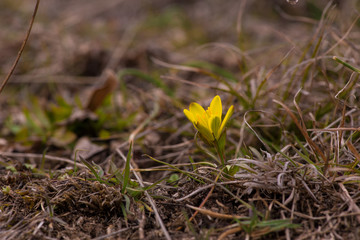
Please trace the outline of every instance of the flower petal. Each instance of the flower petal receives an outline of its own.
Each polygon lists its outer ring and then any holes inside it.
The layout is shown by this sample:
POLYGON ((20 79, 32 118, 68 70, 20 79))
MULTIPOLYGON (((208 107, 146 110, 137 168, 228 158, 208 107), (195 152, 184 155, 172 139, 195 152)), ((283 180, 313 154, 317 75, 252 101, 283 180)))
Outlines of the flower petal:
POLYGON ((221 121, 222 115, 222 106, 221 99, 219 95, 216 95, 213 99, 211 103, 210 102, 210 107, 209 107, 211 114, 212 115, 216 116, 220 118, 220 122, 221 121))
POLYGON ((228 110, 224 118, 222 123, 221 124, 219 131, 219 136, 220 136, 222 132, 223 132, 226 125, 231 116, 232 116, 233 112, 233 108, 234 108, 232 104, 228 110))
POLYGON ((209 128, 208 121, 208 115, 201 105, 200 105, 197 103, 194 102, 190 104, 189 109, 191 113, 192 113, 198 125, 199 124, 200 124, 206 128, 209 128))
POLYGON ((219 130, 221 123, 221 121, 219 117, 217 116, 212 116, 209 120, 209 124, 212 132, 215 138, 218 139, 220 134, 219 135, 219 130))
POLYGON ((192 102, 189 107, 189 111, 195 116, 200 115, 198 116, 203 116, 205 113, 206 115, 206 113, 203 107, 197 103, 193 102, 192 102))
POLYGON ((185 109, 183 110, 185 111, 183 111, 186 117, 187 117, 195 126, 197 122, 195 117, 189 110, 185 109))

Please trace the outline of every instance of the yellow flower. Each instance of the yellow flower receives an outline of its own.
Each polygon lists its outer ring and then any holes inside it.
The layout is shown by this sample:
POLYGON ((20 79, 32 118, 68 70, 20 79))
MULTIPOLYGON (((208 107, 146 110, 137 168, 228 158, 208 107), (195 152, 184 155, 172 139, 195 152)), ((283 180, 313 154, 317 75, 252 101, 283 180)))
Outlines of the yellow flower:
POLYGON ((210 143, 214 141, 219 139, 224 130, 227 123, 233 113, 233 105, 229 108, 223 120, 222 119, 222 106, 221 99, 218 95, 213 98, 206 112, 203 107, 197 103, 194 102, 190 104, 189 109, 190 110, 184 109, 184 113, 189 120, 193 123, 195 127, 204 138, 210 143))

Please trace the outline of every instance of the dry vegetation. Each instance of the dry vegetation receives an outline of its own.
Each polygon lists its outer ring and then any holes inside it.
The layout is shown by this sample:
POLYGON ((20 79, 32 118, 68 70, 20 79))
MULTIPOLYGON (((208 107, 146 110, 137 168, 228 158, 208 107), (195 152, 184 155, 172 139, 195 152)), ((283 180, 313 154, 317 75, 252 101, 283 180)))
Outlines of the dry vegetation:
MULTIPOLYGON (((355 1, 304 1, 292 5, 283 0, 225 0, 189 1, 167 0, 139 1, 105 0, 47 0, 41 2, 29 40, 15 71, 0 97, 0 239, 269 239, 360 239, 360 125, 359 96, 360 37, 359 4, 355 1), (234 104, 234 113, 227 127, 226 167, 214 160, 214 151, 194 136, 196 131, 182 112, 193 101, 206 107, 217 93, 221 97, 225 111, 234 104)), ((15 59, 25 34, 36 1, 4 0, 0 2, 0 77, 4 79, 15 59)))

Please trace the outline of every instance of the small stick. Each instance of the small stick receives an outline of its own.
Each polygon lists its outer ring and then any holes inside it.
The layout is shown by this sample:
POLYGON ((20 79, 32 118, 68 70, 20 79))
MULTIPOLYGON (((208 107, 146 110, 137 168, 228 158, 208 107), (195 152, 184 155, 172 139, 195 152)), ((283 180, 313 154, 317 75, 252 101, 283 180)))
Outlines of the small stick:
MULTIPOLYGON (((35 158, 44 158, 47 160, 63 162, 71 164, 74 164, 74 160, 69 159, 55 156, 39 154, 29 153, 20 153, 4 152, 0 152, 0 156, 10 157, 14 157, 35 158)), ((77 162, 76 165, 78 167, 85 168, 87 167, 83 164, 77 162)))
POLYGON ((237 227, 232 228, 228 230, 227 230, 220 235, 218 239, 218 240, 222 240, 226 238, 229 235, 234 234, 242 230, 243 229, 239 226, 237 227))
POLYGON ((215 218, 224 219, 234 219, 249 218, 245 216, 232 215, 219 213, 211 211, 206 209, 200 208, 193 206, 189 205, 185 205, 188 207, 201 213, 215 218))
POLYGON ((14 62, 9 72, 3 81, 0 87, 0 94, 9 80, 15 69, 19 61, 26 44, 30 35, 33 24, 35 19, 40 1, 41 0, 37 0, 33 13, 31 21, 29 26, 24 40, 17 55, 17 57, 14 62))

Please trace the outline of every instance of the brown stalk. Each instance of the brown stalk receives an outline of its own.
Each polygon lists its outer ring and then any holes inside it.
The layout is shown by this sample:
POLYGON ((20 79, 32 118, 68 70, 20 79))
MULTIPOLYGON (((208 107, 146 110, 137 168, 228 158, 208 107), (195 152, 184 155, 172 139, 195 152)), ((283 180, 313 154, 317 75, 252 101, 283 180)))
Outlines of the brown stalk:
POLYGON ((0 95, 3 90, 5 86, 9 80, 15 69, 19 61, 23 51, 29 38, 33 24, 35 19, 40 1, 41 0, 37 0, 33 13, 32 18, 29 25, 26 35, 21 46, 16 58, 9 72, 3 81, 0 87, 0 95))
POLYGON ((194 206, 188 205, 186 206, 201 213, 207 215, 211 217, 223 219, 233 219, 246 218, 246 216, 242 216, 232 215, 218 213, 205 209, 196 207, 194 206))
POLYGON ((242 229, 239 225, 238 227, 232 228, 228 230, 227 230, 220 235, 218 239, 218 240, 222 240, 226 238, 227 236, 238 232, 242 230, 242 229))
MULTIPOLYGON (((19 158, 36 158, 40 159, 45 158, 46 160, 59 162, 63 162, 71 164, 74 164, 74 160, 69 159, 55 156, 39 154, 31 153, 22 153, 4 152, 0 152, 0 156, 10 157, 19 158)), ((76 165, 77 167, 82 168, 87 168, 85 165, 77 162, 76 165)))
POLYGON ((332 128, 318 129, 307 129, 307 131, 311 131, 326 132, 333 132, 340 131, 340 133, 343 131, 360 131, 360 128, 352 127, 340 127, 336 128, 332 128))

